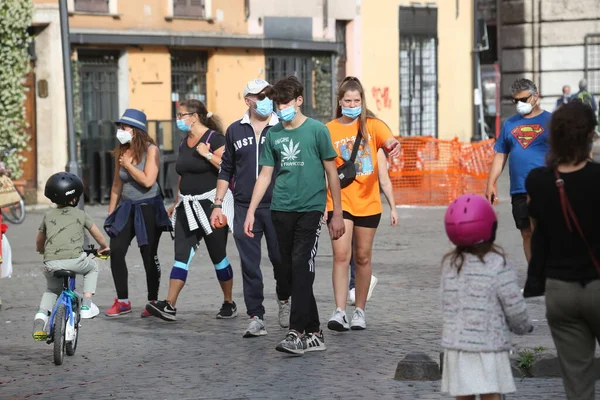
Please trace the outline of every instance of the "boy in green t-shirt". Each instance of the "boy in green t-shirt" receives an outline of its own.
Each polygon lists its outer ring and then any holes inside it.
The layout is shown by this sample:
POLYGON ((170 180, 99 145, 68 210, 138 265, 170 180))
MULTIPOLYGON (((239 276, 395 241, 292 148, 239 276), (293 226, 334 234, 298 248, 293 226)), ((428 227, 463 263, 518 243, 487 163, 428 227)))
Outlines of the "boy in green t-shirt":
POLYGON ((63 288, 63 279, 54 276, 54 272, 58 270, 68 270, 73 271, 84 276, 83 283, 83 297, 81 309, 81 318, 92 318, 99 314, 98 307, 92 303, 91 298, 96 289, 98 274, 98 267, 93 259, 87 257, 83 250, 85 230, 89 231, 100 247, 99 253, 104 253, 110 250, 100 230, 85 212, 75 207, 83 191, 83 183, 76 175, 65 172, 53 174, 48 180, 45 187, 45 196, 59 207, 46 213, 40 227, 36 242, 36 250, 44 255, 44 267, 43 272, 46 279, 47 288, 42 297, 39 309, 34 319, 33 336, 35 340, 46 340, 48 318, 57 299, 63 288))
POLYGON ((334 159, 338 155, 333 147, 328 129, 324 124, 303 115, 299 108, 303 102, 303 86, 296 77, 291 76, 278 82, 273 86, 271 96, 277 107, 277 114, 281 122, 269 130, 259 162, 262 168, 254 188, 244 227, 245 234, 252 237, 255 211, 270 184, 275 166, 279 166, 273 191, 271 211, 281 254, 281 274, 292 278, 292 297, 290 319, 290 329, 285 339, 278 344, 276 350, 301 356, 306 351, 318 351, 326 349, 320 325, 317 306, 313 291, 313 284, 315 276, 315 259, 327 193, 326 173, 334 205, 333 215, 329 228, 331 237, 336 240, 344 234, 344 224, 342 216, 340 184, 334 159))

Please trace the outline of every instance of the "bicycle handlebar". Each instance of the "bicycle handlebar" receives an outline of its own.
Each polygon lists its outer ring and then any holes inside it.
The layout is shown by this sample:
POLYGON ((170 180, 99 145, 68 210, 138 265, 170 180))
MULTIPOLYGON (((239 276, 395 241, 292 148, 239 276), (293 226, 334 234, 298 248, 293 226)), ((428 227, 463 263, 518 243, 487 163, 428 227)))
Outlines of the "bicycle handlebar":
POLYGON ((89 245, 87 248, 83 248, 84 254, 85 252, 87 256, 92 255, 101 259, 108 259, 110 256, 110 249, 108 252, 100 254, 98 249, 93 245, 89 245))

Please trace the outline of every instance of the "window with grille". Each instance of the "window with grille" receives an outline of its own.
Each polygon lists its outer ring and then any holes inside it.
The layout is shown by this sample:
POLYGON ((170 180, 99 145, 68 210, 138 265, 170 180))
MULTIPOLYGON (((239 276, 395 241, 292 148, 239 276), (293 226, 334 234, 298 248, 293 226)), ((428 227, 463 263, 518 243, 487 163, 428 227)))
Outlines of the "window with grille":
POLYGON ((193 17, 202 18, 206 16, 205 4, 205 0, 174 0, 173 5, 174 6, 173 13, 174 17, 193 17))
POLYGON ((332 74, 331 55, 327 54, 321 55, 313 55, 309 53, 290 53, 268 52, 266 55, 266 78, 268 82, 272 84, 285 77, 293 75, 297 77, 304 86, 304 102, 302 108, 305 115, 314 118, 323 122, 327 122, 331 120, 333 116, 332 103, 332 74))
POLYGON ((84 136, 88 133, 88 129, 91 121, 106 120, 115 120, 118 116, 118 61, 120 54, 118 51, 103 51, 85 50, 79 49, 78 53, 81 105, 81 118, 83 125, 83 130, 84 136))
POLYGON ((74 0, 74 7, 76 12, 84 12, 105 13, 109 13, 109 0, 74 0))
POLYGON ((206 52, 192 51, 187 51, 183 52, 171 52, 171 71, 172 93, 172 115, 174 119, 179 104, 184 101, 190 99, 196 99, 201 101, 206 104, 206 86, 207 64, 208 56, 206 52))
POLYGON ((585 49, 585 74, 588 81, 588 90, 595 96, 600 96, 600 34, 593 35, 586 36, 585 49))
POLYGON ((400 63, 400 134, 404 136, 430 136, 437 137, 438 126, 437 91, 438 72, 437 63, 437 10, 428 8, 400 7, 400 63))

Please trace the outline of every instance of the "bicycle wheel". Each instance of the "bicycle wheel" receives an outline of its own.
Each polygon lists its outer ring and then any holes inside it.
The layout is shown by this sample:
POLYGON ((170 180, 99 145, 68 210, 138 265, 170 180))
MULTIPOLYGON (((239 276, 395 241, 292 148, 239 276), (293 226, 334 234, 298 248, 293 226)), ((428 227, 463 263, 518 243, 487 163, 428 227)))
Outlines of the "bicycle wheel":
POLYGON ((24 221, 26 213, 25 209, 25 205, 23 195, 18 191, 20 198, 19 202, 10 205, 2 208, 2 214, 3 218, 14 224, 20 224, 24 221))
POLYGON ((54 363, 57 365, 62 365, 65 351, 65 330, 67 321, 66 320, 66 308, 64 304, 60 304, 54 317, 54 334, 53 332, 54 339, 54 363))
POLYGON ((72 302, 73 309, 74 329, 74 334, 73 339, 66 342, 66 354, 69 356, 73 356, 75 353, 77 347, 80 321, 80 311, 78 302, 72 302))

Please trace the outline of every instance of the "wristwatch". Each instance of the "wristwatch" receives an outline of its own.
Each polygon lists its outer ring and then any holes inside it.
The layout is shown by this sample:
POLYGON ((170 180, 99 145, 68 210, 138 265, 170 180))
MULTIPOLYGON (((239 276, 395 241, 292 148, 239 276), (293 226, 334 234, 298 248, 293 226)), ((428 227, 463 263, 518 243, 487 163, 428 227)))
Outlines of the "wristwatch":
POLYGON ((209 162, 212 158, 213 154, 209 152, 205 157, 209 162))

